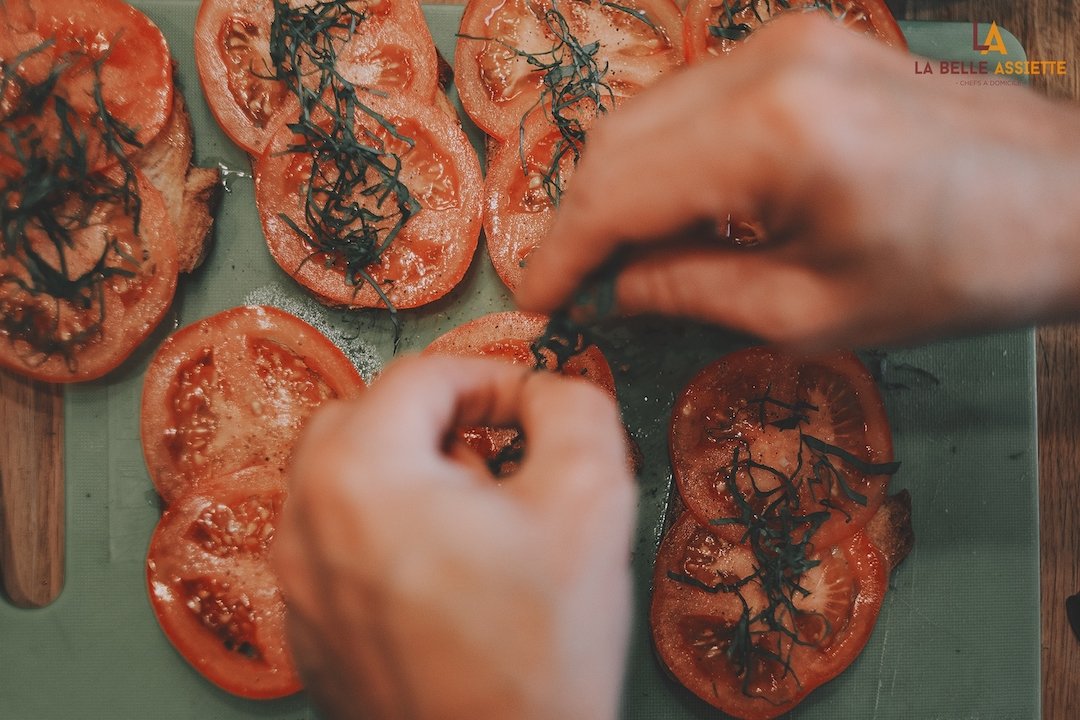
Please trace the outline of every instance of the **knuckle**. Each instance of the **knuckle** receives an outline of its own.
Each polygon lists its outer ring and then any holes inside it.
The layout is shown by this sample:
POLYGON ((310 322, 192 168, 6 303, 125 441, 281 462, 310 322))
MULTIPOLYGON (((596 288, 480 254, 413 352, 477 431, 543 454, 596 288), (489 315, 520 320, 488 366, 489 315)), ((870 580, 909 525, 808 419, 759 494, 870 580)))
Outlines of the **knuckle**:
POLYGON ((837 298, 829 288, 823 286, 803 294, 796 300, 775 303, 767 324, 763 329, 765 337, 774 342, 795 346, 804 346, 828 342, 841 336, 850 319, 850 307, 845 300, 837 298))
POLYGON ((398 381, 402 379, 407 379, 417 374, 424 372, 431 363, 434 356, 422 356, 418 354, 410 354, 398 357, 385 367, 379 377, 380 382, 398 381))
POLYGON ((644 309, 648 308, 667 313, 694 315, 711 305, 715 300, 712 293, 702 291, 697 283, 687 282, 678 273, 663 269, 638 275, 639 287, 633 292, 637 297, 637 304, 644 309))

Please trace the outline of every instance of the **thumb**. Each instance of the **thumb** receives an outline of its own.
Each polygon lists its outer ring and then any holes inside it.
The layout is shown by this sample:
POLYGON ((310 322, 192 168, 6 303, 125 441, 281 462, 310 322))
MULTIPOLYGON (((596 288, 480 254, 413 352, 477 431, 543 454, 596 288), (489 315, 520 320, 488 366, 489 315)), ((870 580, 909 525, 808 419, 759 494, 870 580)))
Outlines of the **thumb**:
POLYGON ((526 439, 526 453, 521 467, 507 485, 527 503, 556 509, 589 504, 586 499, 611 492, 632 494, 633 484, 630 474, 623 429, 616 404, 610 395, 588 382, 544 372, 532 373, 523 387, 519 417, 526 439))

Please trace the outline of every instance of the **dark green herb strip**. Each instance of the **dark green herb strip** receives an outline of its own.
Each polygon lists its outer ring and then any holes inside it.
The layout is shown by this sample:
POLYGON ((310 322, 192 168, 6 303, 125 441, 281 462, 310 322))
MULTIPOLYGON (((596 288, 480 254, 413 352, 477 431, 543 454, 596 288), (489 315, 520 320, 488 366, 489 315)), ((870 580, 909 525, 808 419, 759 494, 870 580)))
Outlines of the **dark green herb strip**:
MULTIPOLYGON (((716 526, 737 526, 743 528, 742 540, 753 552, 756 567, 754 572, 734 583, 713 586, 670 572, 668 577, 709 592, 733 592, 739 599, 744 610, 733 628, 727 653, 742 679, 741 689, 744 694, 752 696, 755 662, 767 660, 778 663, 786 674, 795 674, 790 662, 791 647, 806 644, 795 629, 794 618, 803 612, 796 608, 796 598, 810 594, 801 584, 802 576, 820 562, 811 558, 813 536, 829 518, 832 505, 828 500, 835 486, 851 501, 865 505, 869 500, 848 485, 842 472, 831 462, 834 458, 864 474, 894 474, 900 463, 868 463, 846 450, 804 433, 802 427, 819 408, 800 400, 787 401, 776 398, 767 390, 762 397, 750 399, 749 406, 758 406, 759 427, 773 426, 782 431, 799 433, 800 443, 798 463, 789 473, 753 460, 745 441, 735 446, 730 464, 723 473, 723 480, 735 504, 736 516, 712 519, 709 524, 716 526), (766 594, 767 606, 757 614, 752 613, 741 590, 751 582, 759 584, 766 594), (806 512, 801 511, 800 492, 804 486, 820 486, 824 499, 817 502, 823 509, 806 512), (762 471, 777 480, 776 488, 767 491, 761 490, 753 475, 762 471), (754 642, 755 637, 776 632, 777 642, 775 650, 754 642), (750 496, 746 495, 736 482, 740 469, 750 477, 750 496), (787 415, 776 420, 768 420, 766 407, 787 411, 787 415), (811 459, 809 469, 803 462, 804 448, 811 459), (784 638, 790 641, 788 652, 784 652, 784 638), (765 630, 752 630, 763 625, 765 630)), ((722 429, 717 429, 716 437, 728 439, 722 429)))
MULTIPOLYGON (((576 165, 587 137, 581 112, 607 113, 616 98, 607 80, 609 68, 606 62, 601 66, 596 57, 601 45, 597 42, 583 43, 573 34, 564 14, 558 8, 558 0, 554 0, 544 13, 543 20, 555 41, 550 49, 533 53, 525 51, 501 39, 458 34, 460 38, 497 43, 541 72, 541 92, 537 102, 524 113, 519 124, 519 158, 523 173, 529 174, 525 143, 525 130, 528 118, 539 108, 561 134, 554 147, 551 161, 542 171, 542 186, 553 205, 559 205, 564 188, 561 167, 567 157, 576 165)), ((598 5, 626 13, 655 31, 657 27, 643 11, 619 3, 599 0, 598 5)), ((588 3, 592 0, 567 0, 588 3)))
POLYGON ((895 374, 902 373, 915 384, 936 386, 942 383, 942 379, 928 370, 906 362, 894 362, 886 351, 878 349, 873 349, 866 352, 866 360, 872 376, 877 383, 887 390, 912 390, 912 385, 892 379, 895 374))
POLYGON ((643 23, 654 31, 659 32, 657 25, 650 19, 646 13, 638 9, 634 8, 618 3, 605 0, 599 0, 599 5, 603 7, 607 7, 629 15, 643 23))
MULTIPOLYGON (((576 295, 569 309, 554 312, 539 337, 529 345, 534 359, 533 370, 538 371, 549 370, 555 372, 561 371, 568 361, 593 344, 589 327, 592 321, 610 315, 614 308, 614 283, 620 258, 607 264, 585 284, 576 295)), ((489 469, 497 477, 504 474, 504 468, 510 463, 519 464, 524 457, 525 435, 519 430, 512 442, 498 451, 495 456, 487 461, 489 469)))
POLYGON ((544 369, 561 370, 568 360, 593 344, 590 326, 597 321, 613 314, 616 305, 615 284, 618 273, 625 260, 623 254, 617 253, 587 278, 566 306, 552 313, 544 330, 531 345, 536 370, 544 369), (549 368, 548 352, 554 359, 554 366, 549 368))
POLYGON ((115 237, 108 238, 91 268, 72 278, 67 254, 76 247, 75 233, 87 227, 96 210, 103 205, 118 205, 131 217, 134 235, 140 235, 141 204, 136 173, 127 153, 140 146, 135 130, 113 116, 106 106, 102 92, 101 72, 107 53, 89 63, 94 80, 92 93, 96 112, 88 118, 80 118, 64 97, 54 92, 64 72, 84 56, 75 53, 56 63, 42 81, 32 84, 19 75, 19 67, 26 60, 50 48, 54 42, 47 40, 6 62, 0 77, 0 95, 13 91, 19 96, 3 128, 13 158, 21 168, 21 175, 8 180, 0 190, 0 257, 18 262, 26 273, 25 278, 13 273, 0 273, 0 284, 12 285, 35 300, 51 299, 51 312, 35 302, 20 308, 6 308, 0 316, 0 330, 10 338, 25 341, 33 349, 23 359, 29 365, 42 365, 55 355, 63 358, 70 372, 77 371, 76 350, 99 335, 106 319, 104 284, 113 277, 133 277, 141 260, 123 251, 115 237), (100 137, 105 153, 116 162, 124 178, 118 184, 104 173, 91 171, 89 134, 100 137), (65 333, 58 327, 63 303, 81 311, 97 309, 96 315, 79 332, 65 333), (56 151, 47 151, 40 126, 31 120, 44 117, 51 110, 60 128, 56 151), (34 249, 26 231, 40 231, 56 254, 56 267, 34 249), (20 130, 11 126, 15 119, 28 121, 20 130))
MULTIPOLYGON (((542 90, 538 103, 561 135, 554 148, 551 163, 543 172, 542 185, 553 204, 558 205, 564 190, 561 168, 563 159, 569 156, 575 165, 578 161, 587 136, 580 114, 589 110, 583 106, 590 104, 597 114, 606 114, 608 107, 603 100, 614 103, 614 93, 606 79, 609 67, 606 63, 601 67, 595 57, 601 47, 598 41, 583 45, 573 34, 566 19, 554 3, 545 13, 544 19, 557 42, 550 52, 554 63, 545 69, 542 75, 542 90)), ((520 125, 520 138, 524 140, 525 123, 532 110, 523 115, 520 125)), ((523 145, 520 149, 523 172, 527 172, 523 145)))
POLYGON ((298 8, 283 0, 275 0, 270 36, 270 54, 274 75, 300 102, 300 118, 288 127, 302 139, 288 148, 288 152, 309 154, 313 159, 304 196, 304 225, 282 213, 281 218, 313 251, 304 262, 323 255, 329 264, 343 262, 346 282, 358 290, 365 283, 373 288, 392 315, 396 331, 400 330, 396 311, 385 290, 369 272, 408 222, 421 208, 401 179, 402 158, 387 148, 383 141, 366 128, 357 133, 356 117, 359 112, 371 118, 392 137, 411 149, 415 141, 399 132, 391 122, 361 100, 357 88, 337 71, 338 50, 365 20, 365 13, 351 8, 345 0, 323 0, 298 8), (356 202, 358 197, 371 203, 356 202))
POLYGON ((900 462, 872 463, 863 460, 844 449, 825 442, 815 437, 803 434, 801 437, 804 445, 823 456, 835 456, 865 475, 876 475, 881 474, 890 475, 896 473, 900 466, 900 462))
POLYGON ((751 26, 736 19, 736 15, 748 9, 752 11, 760 24, 768 23, 775 15, 777 11, 774 6, 780 11, 794 9, 801 11, 822 10, 829 13, 835 20, 844 21, 849 10, 841 5, 838 12, 836 0, 817 0, 793 4, 790 0, 729 0, 723 4, 723 11, 717 19, 718 23, 707 27, 711 36, 733 41, 741 41, 754 32, 751 26), (763 6, 766 10, 764 17, 758 8, 763 6))
POLYGON ((0 75, 0 98, 4 97, 10 92, 16 92, 18 98, 8 115, 0 119, 4 121, 10 121, 21 117, 41 115, 45 105, 53 95, 53 91, 62 74, 68 67, 68 63, 58 63, 51 68, 46 78, 38 83, 30 83, 17 73, 23 62, 55 44, 55 40, 47 39, 38 45, 24 51, 8 61, 0 61, 0 66, 4 67, 0 75))

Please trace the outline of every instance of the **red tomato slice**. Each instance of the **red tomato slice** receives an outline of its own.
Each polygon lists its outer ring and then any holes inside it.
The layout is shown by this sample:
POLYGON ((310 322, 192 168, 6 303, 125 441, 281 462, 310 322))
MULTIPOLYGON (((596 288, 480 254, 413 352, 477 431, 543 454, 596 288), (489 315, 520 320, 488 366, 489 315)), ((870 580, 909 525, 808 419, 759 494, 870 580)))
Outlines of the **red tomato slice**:
MULTIPOLYGON (((235 143, 251 154, 258 155, 264 150, 280 120, 279 114, 297 116, 296 101, 284 85, 268 77, 273 75, 269 47, 274 11, 271 0, 203 0, 197 17, 195 39, 196 61, 201 83, 209 105, 220 126, 235 143)), ((357 86, 394 94, 407 93, 431 102, 437 90, 437 53, 417 0, 370 0, 365 2, 348 2, 347 7, 364 13, 364 20, 358 23, 349 41, 338 48, 337 69, 345 79, 357 86)), ((312 73, 313 83, 318 74, 312 73)))
POLYGON ((523 116, 539 102, 544 71, 520 53, 532 55, 536 62, 553 63, 561 54, 564 65, 571 64, 556 30, 567 31, 583 47, 598 41, 599 47, 594 57, 598 67, 609 69, 602 79, 619 98, 633 95, 682 62, 681 12, 672 0, 628 0, 619 3, 584 0, 539 0, 475 0, 466 6, 455 53, 455 80, 463 108, 481 129, 502 142, 516 137, 523 116), (567 21, 563 30, 547 14, 554 9, 567 21))
MULTIPOLYGON (((0 366, 48 382, 72 382, 98 378, 118 366, 154 329, 168 310, 175 292, 178 270, 177 250, 163 197, 142 174, 135 170, 135 187, 141 202, 140 221, 137 235, 133 219, 118 200, 103 201, 88 209, 83 198, 72 196, 51 214, 69 227, 72 246, 65 249, 62 257, 37 220, 25 229, 26 244, 7 254, 0 252, 0 366), (66 278, 65 291, 35 292, 34 277, 47 273, 66 278), (33 275, 29 268, 38 265, 33 275)), ((117 170, 105 176, 118 185, 122 182, 117 170)))
MULTIPOLYGON (((421 208, 384 251, 378 264, 367 266, 366 271, 396 308, 413 308, 443 297, 462 279, 475 253, 481 222, 481 169, 475 152, 457 121, 434 105, 426 105, 405 97, 382 99, 371 96, 369 105, 400 134, 413 140, 411 147, 391 135, 385 126, 362 111, 357 111, 357 137, 368 136, 383 147, 387 164, 402 163, 399 177, 421 208)), ((287 125, 278 128, 264 154, 254 161, 256 198, 270 252, 280 266, 327 304, 360 307, 386 307, 382 298, 368 282, 349 283, 343 258, 315 253, 306 239, 300 237, 283 215, 310 233, 305 217, 305 198, 313 164, 312 155, 287 151, 298 139, 287 125)), ((386 216, 395 206, 396 199, 360 195, 363 189, 357 189, 354 200, 373 212, 386 216)), ((380 242, 391 222, 382 221, 380 242)))
MULTIPOLYGON (((58 72, 56 83, 51 92, 67 101, 78 119, 74 121, 76 134, 87 136, 89 169, 100 169, 116 163, 116 158, 105 153, 100 143, 101 127, 88 119, 100 115, 96 94, 115 122, 134 131, 134 143, 123 143, 123 152, 129 155, 156 136, 171 113, 173 97, 172 64, 167 43, 161 32, 145 15, 119 0, 101 0, 91 3, 78 0, 12 0, 0 6, 0 20, 6 29, 0 38, 0 61, 7 72, 14 72, 21 80, 4 82, 0 102, 0 118, 8 129, 24 130, 31 125, 50 151, 56 147, 62 132, 54 101, 50 100, 40 114, 25 115, 24 84, 37 85, 58 72), (95 64, 101 65, 99 74, 94 72, 95 64)), ((0 133, 0 156, 12 155, 10 138, 0 133)))
POLYGON ((786 9, 778 0, 690 0, 685 9, 685 43, 688 62, 692 62, 728 53, 761 25, 781 14, 792 11, 826 13, 839 20, 845 27, 877 38, 888 45, 902 49, 908 48, 906 41, 888 6, 881 0, 790 0, 786 9))
POLYGON ((146 464, 157 491, 168 504, 223 475, 258 463, 284 469, 303 423, 318 406, 331 399, 356 397, 365 386, 356 369, 344 354, 312 326, 285 312, 272 307, 237 307, 196 322, 171 336, 161 347, 147 370, 142 396, 141 435, 146 464))
MULTIPOLYGON (((708 366, 692 379, 675 403, 670 430, 670 450, 675 480, 687 507, 703 524, 766 516, 766 509, 785 496, 801 516, 829 511, 830 515, 813 536, 814 545, 825 548, 860 530, 874 514, 884 498, 888 474, 863 472, 857 464, 879 465, 893 461, 891 434, 881 396, 871 375, 854 354, 841 351, 813 359, 800 359, 758 346, 733 353, 708 366), (729 483, 736 458, 735 484, 739 495, 732 494, 729 483), (847 452, 858 461, 845 459, 840 452, 847 452)), ((747 529, 744 523, 715 525, 715 532, 733 541, 747 529)))
POLYGON ((684 513, 664 536, 656 562, 650 618, 655 646, 662 661, 682 684, 701 699, 734 717, 749 720, 772 719, 789 711, 817 687, 840 674, 860 654, 873 629, 887 585, 887 568, 879 552, 860 532, 838 546, 814 553, 805 558, 817 566, 788 578, 809 593, 788 589, 785 595, 769 592, 755 572, 763 565, 749 545, 723 539, 698 523, 691 513, 684 513), (776 599, 786 595, 794 611, 776 599))
POLYGON ((150 542, 147 561, 148 592, 155 615, 165 634, 182 656, 206 678, 229 693, 249 698, 264 699, 287 696, 301 690, 301 682, 288 648, 284 626, 285 604, 269 559, 276 521, 286 498, 286 483, 279 467, 254 465, 201 486, 199 492, 176 501, 165 509, 150 542))
MULTIPOLYGON (((545 315, 510 311, 491 314, 477 318, 453 329, 436 339, 424 350, 425 354, 493 357, 532 367, 536 362, 530 346, 543 332, 549 320, 545 315)), ((564 363, 561 374, 587 379, 615 397, 615 383, 609 364, 598 347, 591 345, 564 363)), ((462 431, 461 436, 465 443, 485 460, 492 461, 508 446, 519 440, 520 430, 512 428, 472 427, 462 431)))
MULTIPOLYGON (((521 281, 529 256, 545 237, 554 217, 555 206, 543 180, 554 175, 551 171, 557 146, 561 139, 560 132, 542 116, 535 116, 526 121, 520 143, 512 141, 501 144, 489 158, 487 175, 485 183, 484 226, 487 248, 496 272, 510 290, 516 290, 521 281), (526 162, 526 168, 522 168, 522 155, 526 162)), ((575 165, 571 154, 566 154, 561 158, 558 176, 560 186, 564 189, 572 176, 575 165)))
MULTIPOLYGON (((534 366, 535 359, 530 346, 543 333, 548 321, 547 315, 514 311, 507 311, 485 315, 460 325, 437 338, 425 349, 425 353, 446 354, 450 355, 495 357, 523 365, 534 366)), ((592 382, 614 396, 615 386, 612 371, 602 352, 595 345, 591 345, 567 361, 561 371, 563 375, 581 377, 592 382)))

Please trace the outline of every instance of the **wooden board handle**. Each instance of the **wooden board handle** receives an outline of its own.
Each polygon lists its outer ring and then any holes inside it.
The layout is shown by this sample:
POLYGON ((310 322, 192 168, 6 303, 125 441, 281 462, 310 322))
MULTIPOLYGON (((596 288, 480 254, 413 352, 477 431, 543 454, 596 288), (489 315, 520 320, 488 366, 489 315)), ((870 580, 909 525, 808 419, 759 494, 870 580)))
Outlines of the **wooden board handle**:
POLYGON ((60 594, 64 580, 65 503, 63 423, 63 392, 60 386, 38 382, 0 370, 0 577, 7 598, 17 606, 31 608, 48 605, 60 594))

